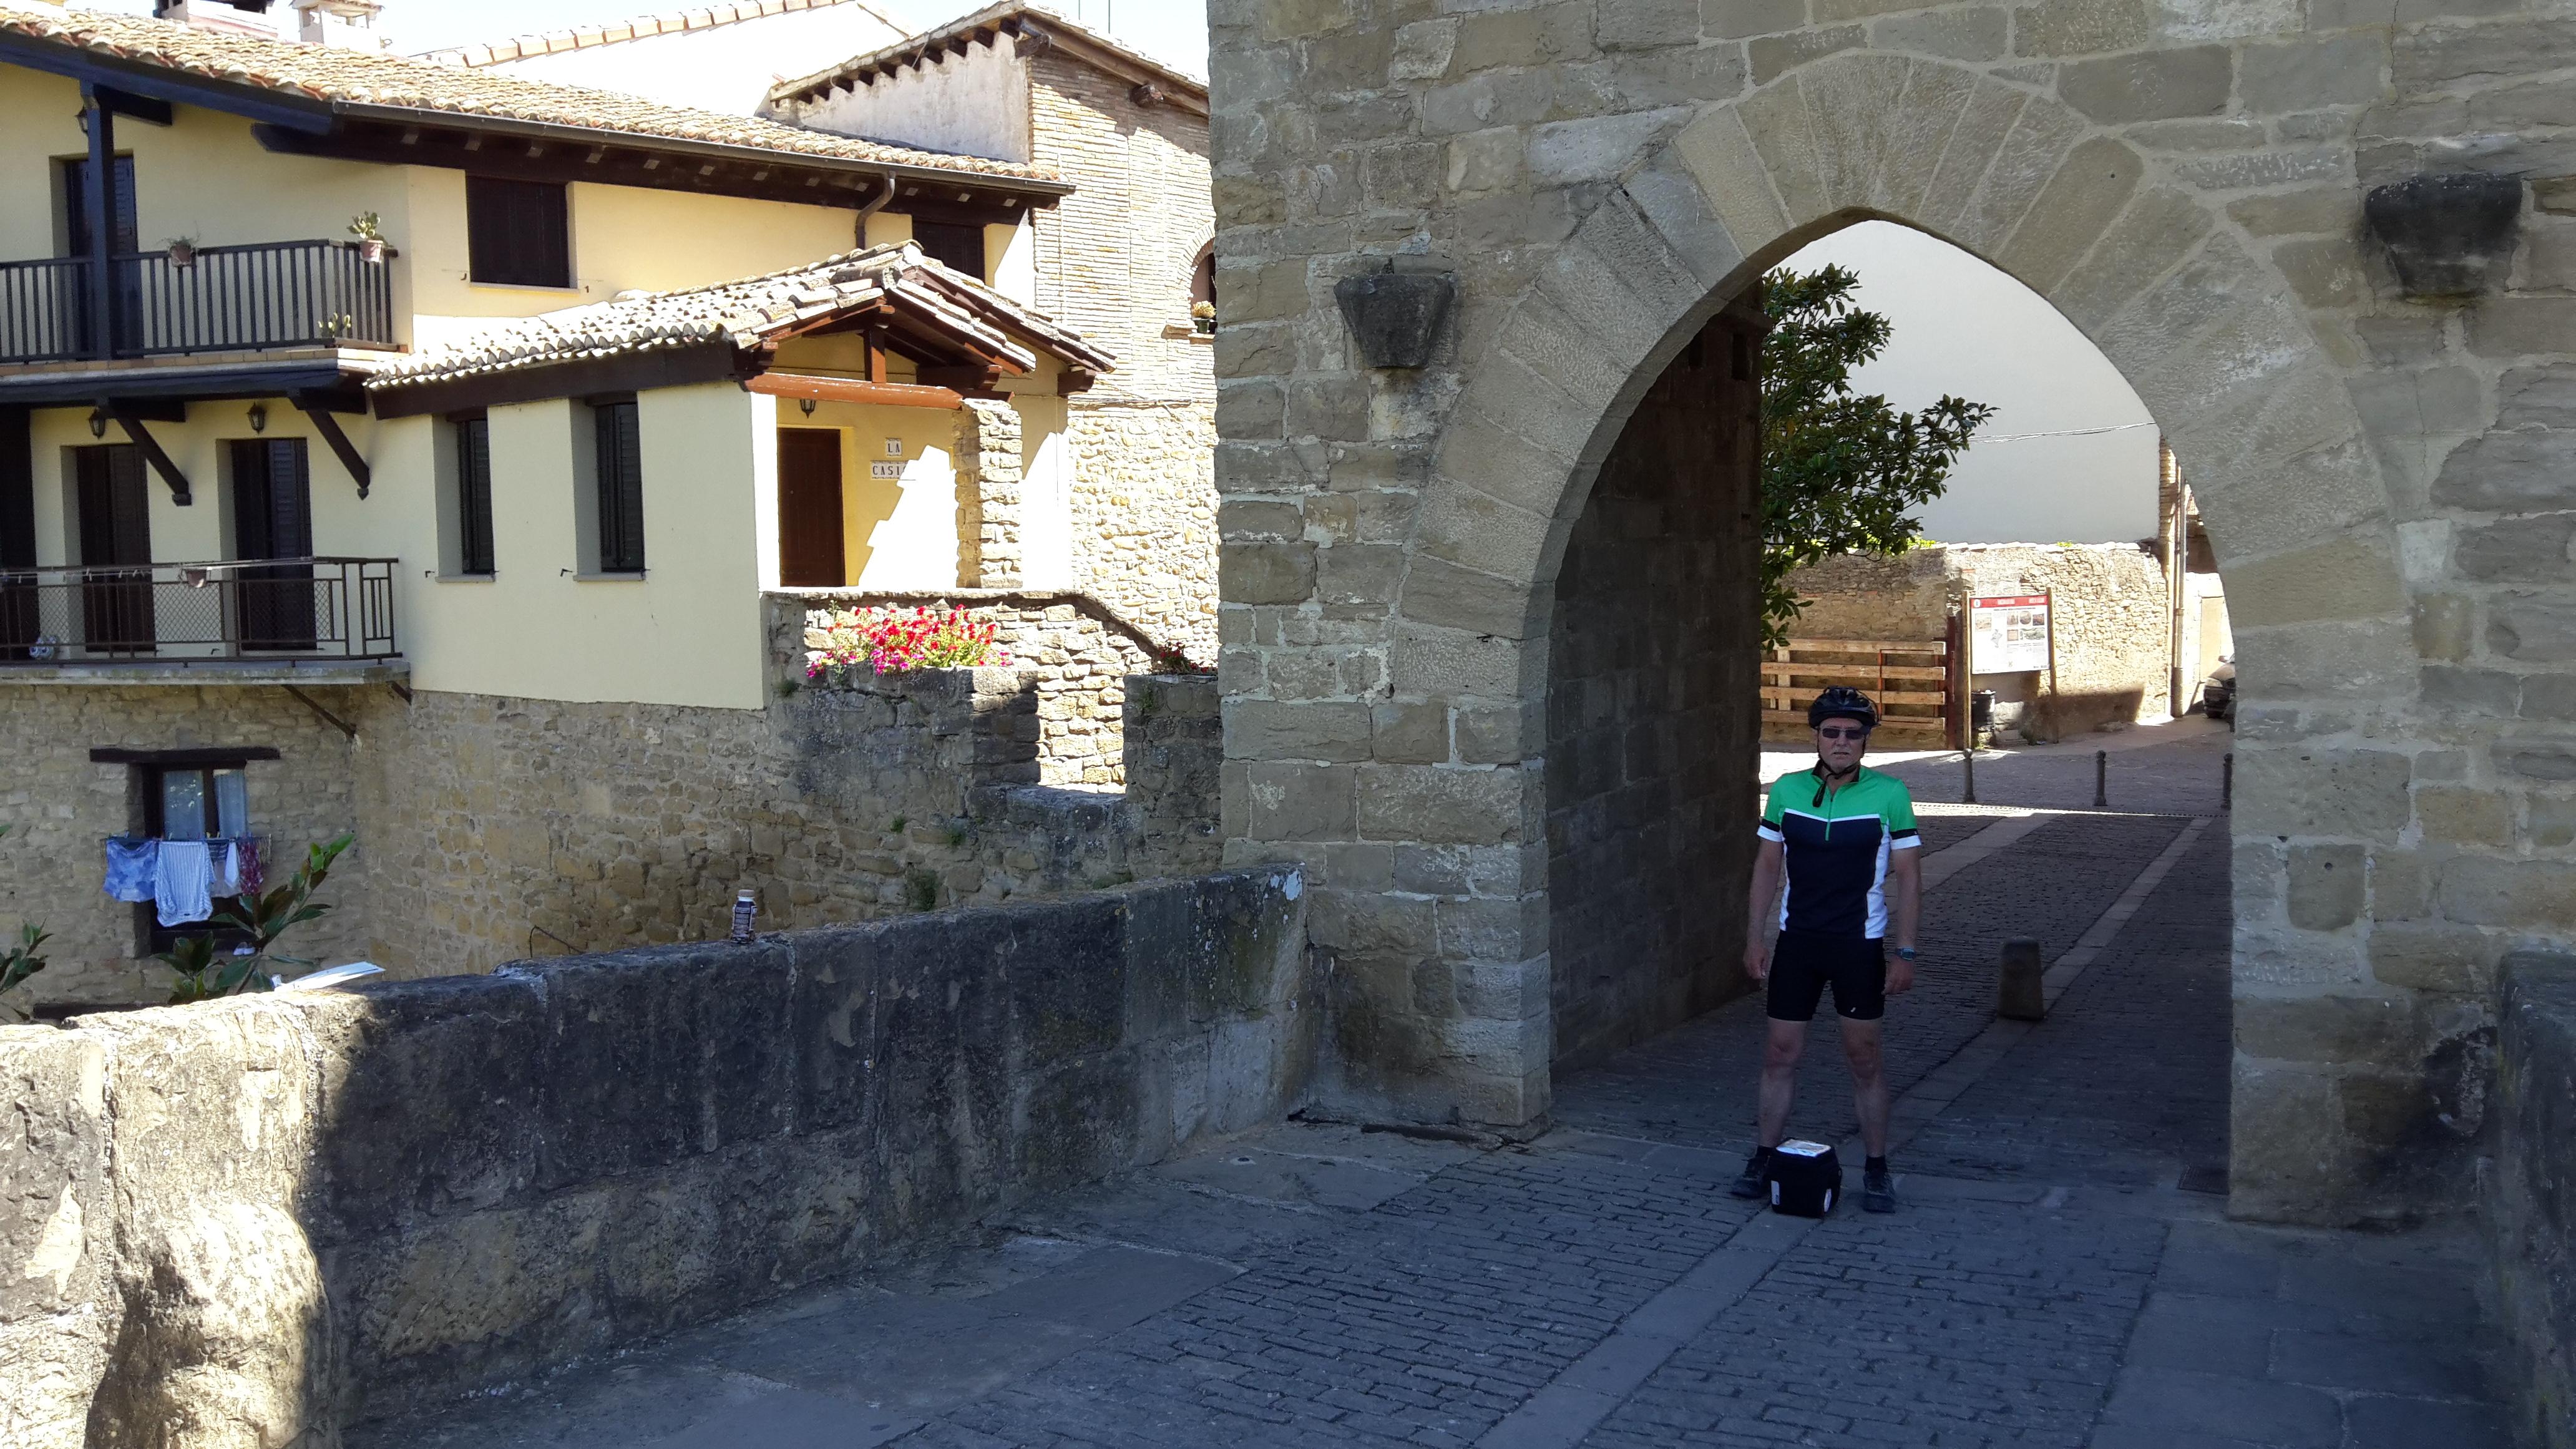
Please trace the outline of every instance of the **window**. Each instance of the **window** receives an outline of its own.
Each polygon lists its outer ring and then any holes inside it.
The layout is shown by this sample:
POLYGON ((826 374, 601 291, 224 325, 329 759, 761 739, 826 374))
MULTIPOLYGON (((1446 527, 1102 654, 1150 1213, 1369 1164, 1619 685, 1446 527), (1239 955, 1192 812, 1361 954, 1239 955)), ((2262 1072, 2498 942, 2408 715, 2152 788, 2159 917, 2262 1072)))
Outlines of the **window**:
POLYGON ((943 223, 915 220, 913 224, 913 240, 924 254, 950 268, 980 281, 986 276, 985 229, 980 225, 943 223))
POLYGON ((492 576, 495 572, 491 501, 491 472, 488 418, 482 413, 457 416, 449 421, 453 466, 453 518, 456 546, 451 573, 472 576, 492 576))
POLYGON ((590 405, 593 423, 591 497, 597 547, 593 573, 641 573, 645 567, 638 403, 631 397, 596 399, 590 405))
MULTIPOLYGON (((246 769, 243 763, 208 765, 164 765, 139 767, 143 797, 145 835, 166 842, 237 841, 248 837, 246 769)), ((160 925, 156 906, 146 901, 135 906, 146 955, 173 949, 180 937, 215 932, 219 945, 232 943, 238 933, 203 924, 160 925)), ((237 893, 213 895, 208 922, 221 919, 239 898, 237 893)))
POLYGON ((513 180, 469 175, 466 179, 470 278, 478 283, 570 288, 574 283, 569 244, 567 187, 561 183, 513 180))

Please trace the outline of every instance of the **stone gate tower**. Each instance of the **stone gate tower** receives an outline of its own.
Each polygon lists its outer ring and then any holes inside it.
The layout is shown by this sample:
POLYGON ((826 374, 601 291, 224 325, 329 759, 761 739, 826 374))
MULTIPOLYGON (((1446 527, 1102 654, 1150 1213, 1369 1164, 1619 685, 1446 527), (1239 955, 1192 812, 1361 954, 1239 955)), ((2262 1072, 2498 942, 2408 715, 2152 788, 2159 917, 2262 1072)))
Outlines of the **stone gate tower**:
MULTIPOLYGON (((2235 1211, 2335 1223, 2403 1217, 2461 1203, 2482 1129, 2499 955, 2576 934, 2576 5, 2485 0, 2070 0, 1926 6, 1891 0, 1213 0, 1228 849, 1235 859, 1298 859, 1316 884, 1316 941, 1334 954, 1337 1091, 1375 1109, 1497 1123, 1537 1120, 1567 1038, 1564 788, 1570 723, 1605 705, 1568 675, 1562 582, 1632 413, 1758 273, 1818 235, 1868 217, 1922 227, 2002 267, 2049 299, 2101 346, 2155 413, 2200 492, 2235 616, 2244 691, 2235 830, 2235 1211), (1334 295, 1343 278, 1391 269, 1455 282, 1425 366, 1371 367, 1334 295)), ((1579 762, 1610 790, 1672 798, 1707 734, 1675 733, 1692 706, 1661 666, 1630 670, 1626 749, 1579 762)), ((1679 877, 1692 852, 1668 841, 1624 872, 1636 912, 1671 911, 1740 887, 1679 877)), ((1670 625, 1640 620, 1625 659, 1675 658, 1670 625)), ((1636 539, 1671 539, 1671 517, 1615 494, 1636 539)))

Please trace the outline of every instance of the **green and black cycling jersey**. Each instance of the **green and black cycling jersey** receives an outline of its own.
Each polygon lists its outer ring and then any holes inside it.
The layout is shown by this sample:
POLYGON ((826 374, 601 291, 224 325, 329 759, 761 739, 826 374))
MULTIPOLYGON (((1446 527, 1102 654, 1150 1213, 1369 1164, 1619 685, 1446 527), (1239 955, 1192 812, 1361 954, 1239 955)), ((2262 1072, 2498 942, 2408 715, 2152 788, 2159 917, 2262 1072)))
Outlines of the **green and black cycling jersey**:
POLYGON ((1863 766, 1839 790, 1828 790, 1822 766, 1778 779, 1771 787, 1759 830, 1762 839, 1784 842, 1785 883, 1779 921, 1783 930, 1877 939, 1885 937, 1889 923, 1885 886, 1892 852, 1921 845, 1910 795, 1902 781, 1863 766))

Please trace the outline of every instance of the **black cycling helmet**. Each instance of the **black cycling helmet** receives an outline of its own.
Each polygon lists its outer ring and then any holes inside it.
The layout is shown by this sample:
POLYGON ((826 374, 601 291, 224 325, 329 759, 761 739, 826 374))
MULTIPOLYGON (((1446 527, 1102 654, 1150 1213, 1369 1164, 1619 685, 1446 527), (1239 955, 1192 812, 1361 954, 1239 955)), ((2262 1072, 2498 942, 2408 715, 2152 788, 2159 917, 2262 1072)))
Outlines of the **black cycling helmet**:
POLYGON ((1866 694, 1855 688, 1844 686, 1833 686, 1822 691, 1808 707, 1807 718, 1811 729, 1818 727, 1826 720, 1832 718, 1847 718, 1855 720, 1865 729, 1874 729, 1880 720, 1878 708, 1866 694))

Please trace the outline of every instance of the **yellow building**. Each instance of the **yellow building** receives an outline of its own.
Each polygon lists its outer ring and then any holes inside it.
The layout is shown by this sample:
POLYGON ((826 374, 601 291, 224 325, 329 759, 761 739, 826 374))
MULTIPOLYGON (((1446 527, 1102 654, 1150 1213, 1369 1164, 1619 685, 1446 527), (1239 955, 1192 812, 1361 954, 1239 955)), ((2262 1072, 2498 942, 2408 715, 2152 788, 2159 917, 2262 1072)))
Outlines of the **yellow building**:
POLYGON ((0 912, 54 928, 52 997, 150 999, 142 957, 175 937, 154 905, 108 901, 99 889, 103 840, 255 837, 277 854, 352 829, 360 849, 333 885, 344 912, 306 947, 430 970, 472 968, 557 944, 669 938, 730 890, 788 806, 709 802, 691 781, 642 790, 635 762, 648 744, 751 739, 780 688, 766 595, 782 588, 1003 589, 1072 576, 1066 512, 1022 505, 1070 494, 1067 400, 1113 368, 1110 356, 997 286, 1029 217, 1073 190, 1042 165, 933 152, 341 45, 0 1, 0 296, 0 802, 0 912), (952 271, 911 240, 916 228, 986 236, 984 276, 952 271), (690 838, 673 797, 719 823, 690 838), (499 904, 460 904, 500 880, 499 904))

